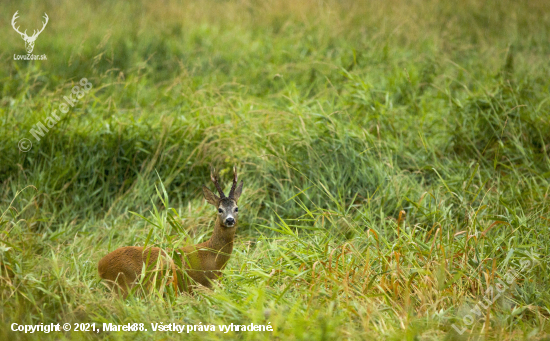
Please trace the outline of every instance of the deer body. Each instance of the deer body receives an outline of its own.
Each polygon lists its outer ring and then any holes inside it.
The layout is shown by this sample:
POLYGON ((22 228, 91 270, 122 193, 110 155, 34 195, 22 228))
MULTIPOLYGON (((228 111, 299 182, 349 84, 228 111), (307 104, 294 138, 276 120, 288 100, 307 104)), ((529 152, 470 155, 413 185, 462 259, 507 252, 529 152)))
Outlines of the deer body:
POLYGON ((224 195, 216 179, 210 175, 220 194, 220 198, 203 185, 203 193, 206 200, 217 208, 218 214, 211 239, 199 244, 187 246, 170 252, 156 247, 145 248, 132 246, 119 248, 103 257, 98 263, 98 271, 101 278, 107 281, 110 287, 120 289, 122 294, 125 298, 131 289, 138 283, 142 276, 146 276, 142 282, 149 288, 165 285, 172 285, 179 291, 191 292, 193 287, 199 284, 210 288, 214 280, 218 279, 230 258, 233 248, 234 237, 237 227, 237 220, 238 212, 237 201, 242 191, 242 181, 237 188, 237 175, 235 171, 232 189, 228 197, 224 195))
POLYGON ((175 266, 173 261, 168 254, 159 248, 147 248, 145 251, 143 247, 128 246, 119 248, 102 258, 98 265, 98 271, 101 278, 107 281, 110 287, 120 289, 123 296, 126 297, 128 293, 140 279, 143 268, 143 264, 147 264, 146 268, 147 273, 150 277, 144 281, 149 288, 154 282, 159 284, 164 280, 168 280, 168 284, 172 284, 175 266))

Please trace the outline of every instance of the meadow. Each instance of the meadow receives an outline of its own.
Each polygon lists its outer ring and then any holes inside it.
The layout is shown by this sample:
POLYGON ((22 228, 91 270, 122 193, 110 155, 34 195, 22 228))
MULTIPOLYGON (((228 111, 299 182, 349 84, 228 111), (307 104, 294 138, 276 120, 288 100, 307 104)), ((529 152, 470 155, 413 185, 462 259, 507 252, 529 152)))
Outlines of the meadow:
POLYGON ((217 340, 550 340, 549 250, 550 246, 550 2, 542 0, 386 1, 243 0, 49 1, 2 1, 0 69, 0 340, 53 339, 161 340, 178 338, 217 340), (216 213, 203 199, 201 186, 213 188, 208 175, 214 166, 227 190, 235 164, 244 183, 235 249, 218 287, 187 296, 160 291, 151 296, 116 299, 98 278, 97 261, 119 246, 146 244, 171 248, 204 241, 211 235, 216 213), (145 323, 148 332, 60 332, 27 334, 10 330, 13 324, 86 323, 145 323), (193 325, 271 325, 274 332, 153 332, 150 323, 193 325), (19 10, 21 29, 38 29, 45 11, 50 22, 37 39, 33 53, 48 56, 44 61, 14 60, 14 55, 26 54, 24 41, 11 27, 12 15, 19 10), (56 112, 60 120, 38 140, 29 131, 48 119, 84 77, 92 86, 66 113, 56 112), (19 150, 24 137, 33 144, 27 152, 19 150))

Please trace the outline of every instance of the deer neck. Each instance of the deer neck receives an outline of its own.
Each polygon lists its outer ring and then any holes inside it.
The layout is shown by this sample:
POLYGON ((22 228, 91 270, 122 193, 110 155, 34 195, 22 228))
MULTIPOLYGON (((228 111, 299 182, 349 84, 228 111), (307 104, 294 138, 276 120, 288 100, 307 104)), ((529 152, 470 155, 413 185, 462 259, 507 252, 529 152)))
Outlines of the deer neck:
POLYGON ((236 232, 237 224, 231 228, 225 227, 221 224, 219 216, 216 221, 213 233, 211 237, 207 242, 207 247, 214 251, 218 251, 219 256, 224 256, 228 258, 232 252, 235 232, 236 232))

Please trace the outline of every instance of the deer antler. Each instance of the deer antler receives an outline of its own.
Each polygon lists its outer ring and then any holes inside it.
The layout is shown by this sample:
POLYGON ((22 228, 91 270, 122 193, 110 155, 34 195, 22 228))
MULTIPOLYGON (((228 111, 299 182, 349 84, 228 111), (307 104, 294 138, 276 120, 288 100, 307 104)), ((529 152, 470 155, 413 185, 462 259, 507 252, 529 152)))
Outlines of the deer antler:
POLYGON ((218 180, 214 175, 214 170, 215 172, 214 168, 211 172, 211 179, 215 185, 215 186, 217 190, 220 195, 220 198, 225 198, 225 193, 224 195, 223 191, 220 186, 218 180))
POLYGON ((26 34, 26 30, 25 29, 25 33, 21 33, 18 29, 19 29, 19 25, 17 28, 15 27, 16 23, 16 21, 18 18, 18 12, 17 10, 12 18, 12 23, 11 21, 12 26, 16 32, 23 36, 27 36, 26 34))
POLYGON ((46 13, 45 13, 44 17, 46 21, 44 23, 43 21, 43 26, 41 30, 39 32, 35 33, 33 31, 33 35, 32 38, 35 38, 43 31, 47 24, 49 20, 49 18, 46 13))
POLYGON ((233 183, 229 194, 229 198, 233 198, 235 190, 237 186, 238 181, 238 177, 236 168, 234 165, 233 172, 234 170, 234 174, 233 183))
POLYGON ((19 25, 17 28, 15 27, 16 23, 16 21, 19 17, 18 16, 18 12, 17 10, 12 18, 12 23, 11 21, 12 26, 16 32, 28 39, 34 40, 44 29, 49 21, 49 18, 45 12, 44 16, 45 22, 41 22, 43 23, 43 27, 37 33, 35 29, 33 32, 33 35, 30 37, 27 36, 26 31, 23 33, 19 31, 19 25))

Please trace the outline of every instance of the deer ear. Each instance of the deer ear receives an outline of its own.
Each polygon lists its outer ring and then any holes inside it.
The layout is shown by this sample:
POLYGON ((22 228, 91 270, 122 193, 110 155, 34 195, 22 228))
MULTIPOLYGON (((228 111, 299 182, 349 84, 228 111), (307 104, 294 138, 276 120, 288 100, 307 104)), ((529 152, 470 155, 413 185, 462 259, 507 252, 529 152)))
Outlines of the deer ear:
POLYGON ((215 206, 218 206, 220 198, 217 196, 210 190, 205 186, 203 186, 203 195, 207 202, 215 206))
POLYGON ((238 186, 235 190, 235 191, 233 195, 233 199, 237 202, 239 198, 242 193, 243 183, 243 181, 241 181, 238 186))

